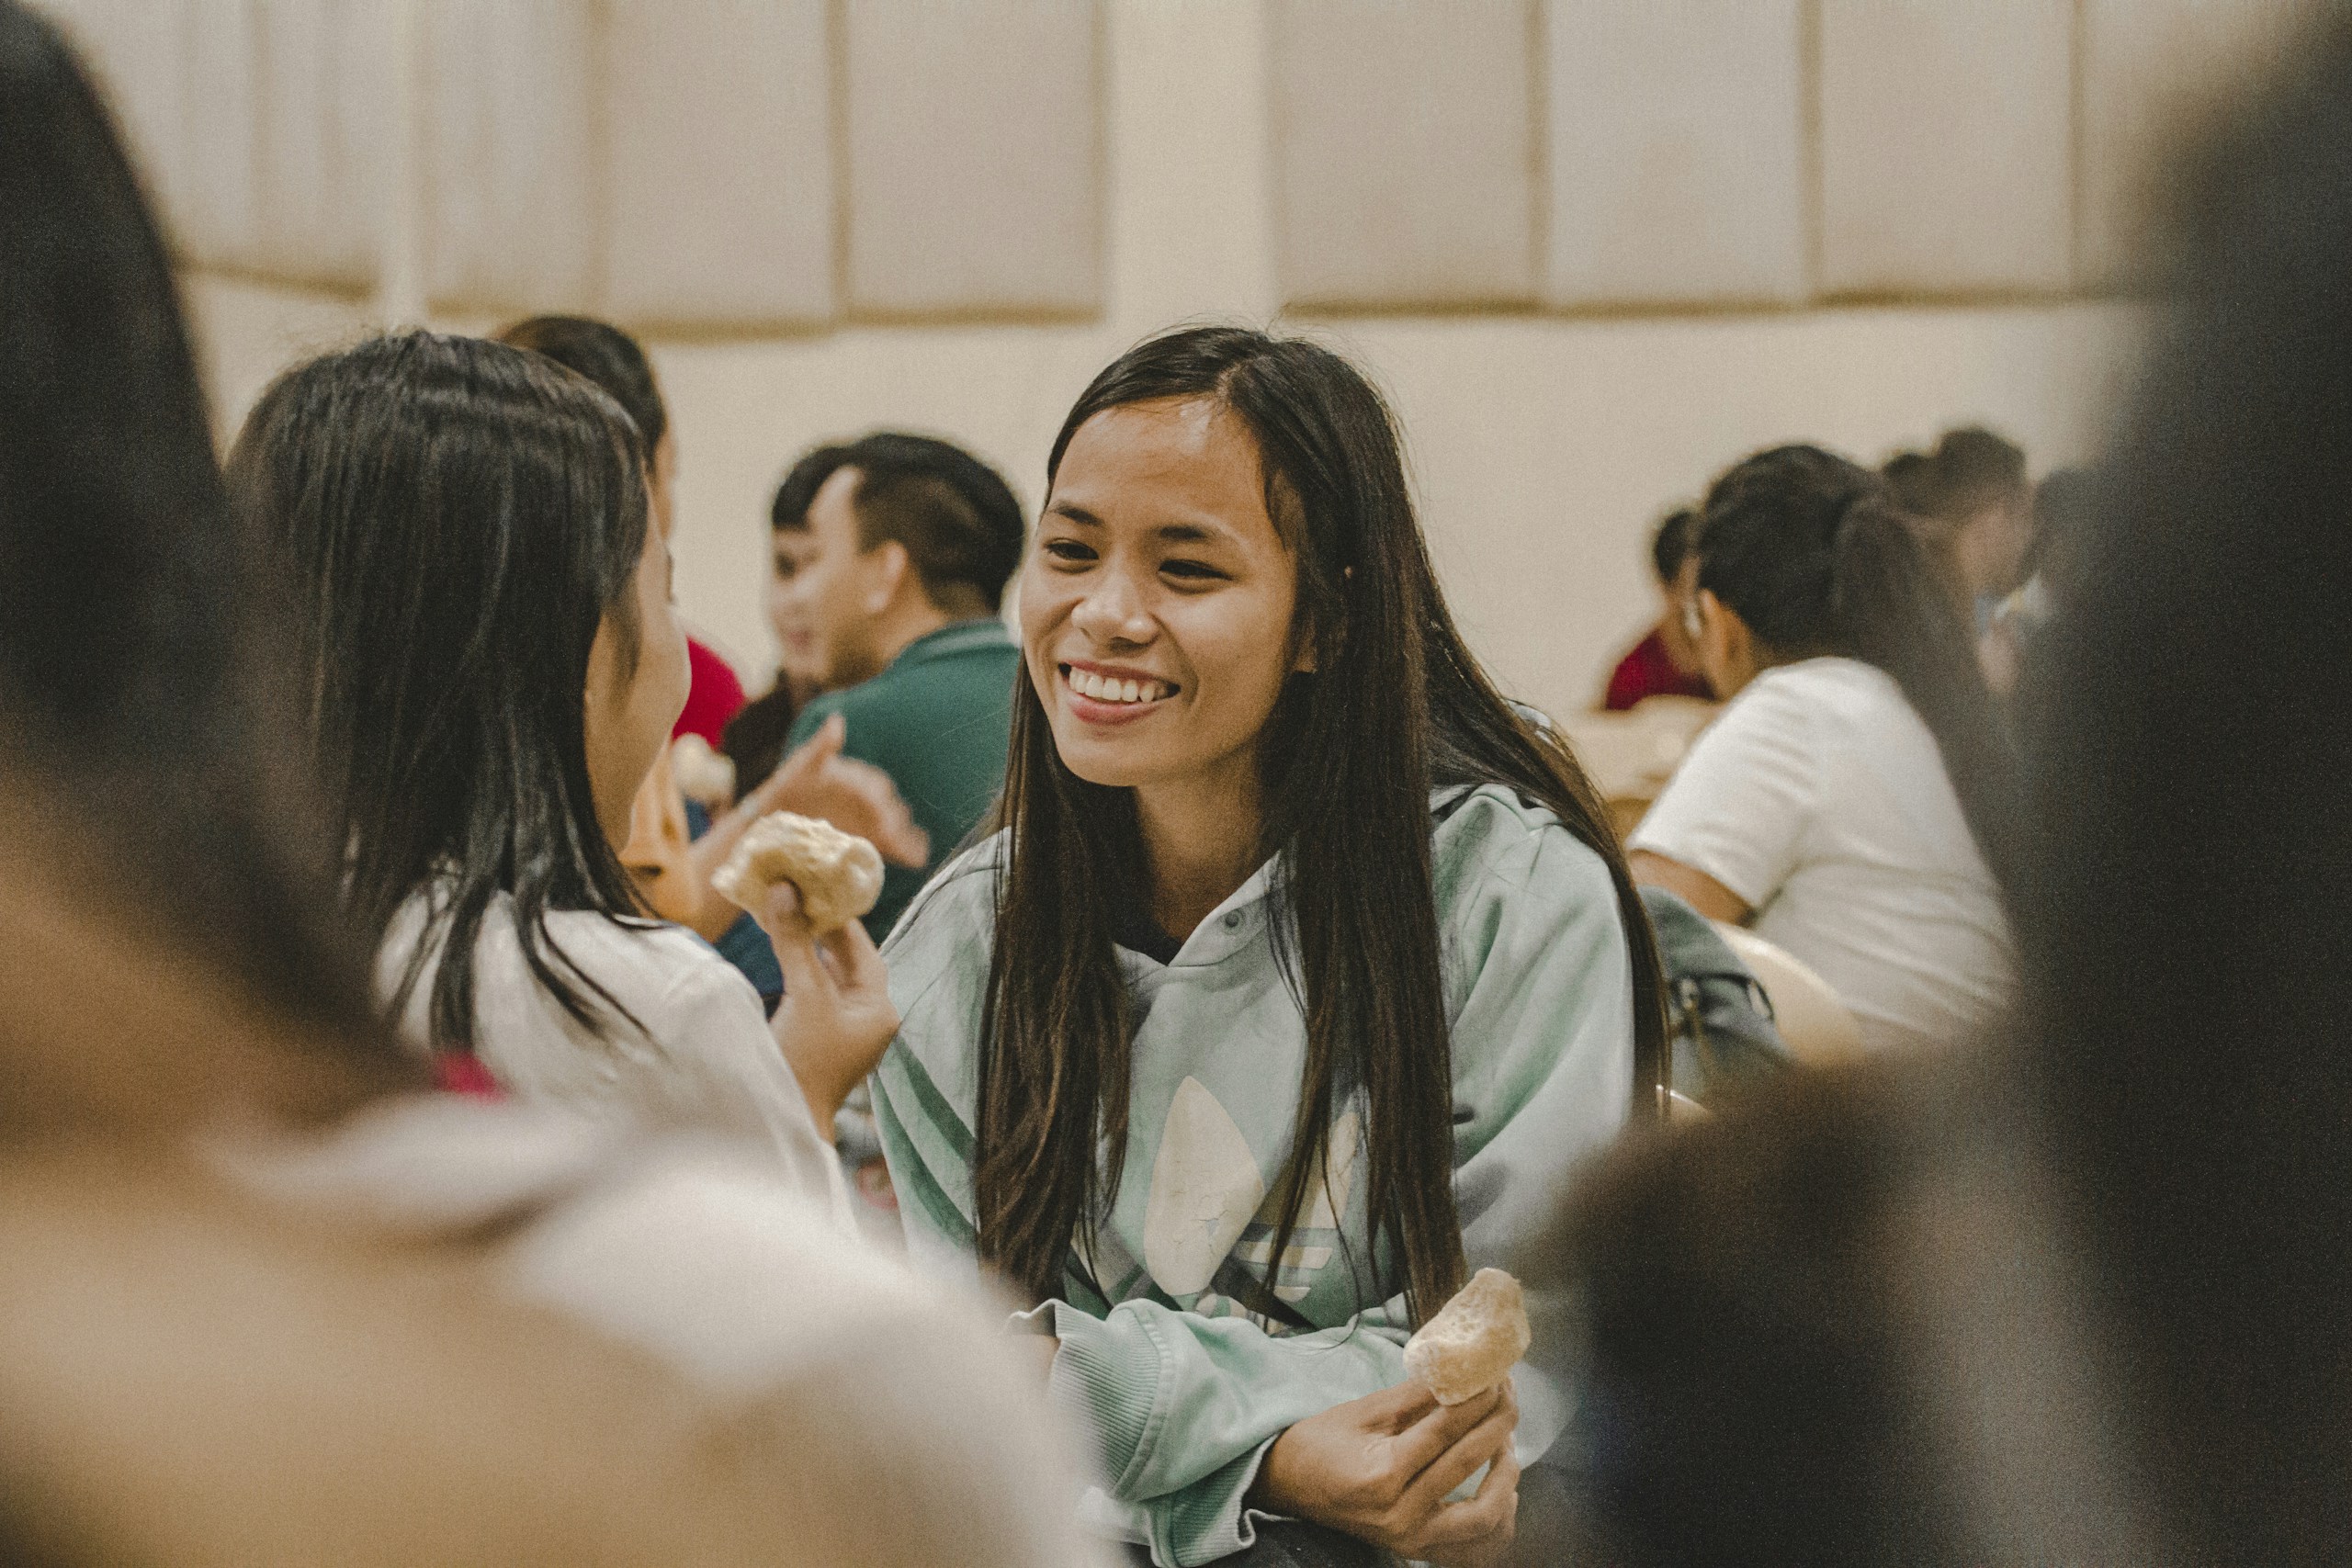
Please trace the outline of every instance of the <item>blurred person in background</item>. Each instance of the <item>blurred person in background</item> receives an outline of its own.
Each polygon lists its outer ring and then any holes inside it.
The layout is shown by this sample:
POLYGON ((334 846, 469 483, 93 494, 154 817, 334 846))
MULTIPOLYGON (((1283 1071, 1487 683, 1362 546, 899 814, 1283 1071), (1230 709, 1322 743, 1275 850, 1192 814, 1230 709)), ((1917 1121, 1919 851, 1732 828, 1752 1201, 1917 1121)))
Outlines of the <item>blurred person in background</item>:
POLYGON ((1690 548, 1697 517, 1692 508, 1678 508, 1661 520, 1651 539, 1650 560, 1661 604, 1660 616, 1645 637, 1616 664, 1606 688, 1602 707, 1610 711, 1630 710, 1646 697, 1659 694, 1707 698, 1712 696, 1690 630, 1696 558, 1690 548))
POLYGON ((999 615, 1006 585, 1021 561, 1023 530, 1020 503, 1000 475, 966 451, 933 438, 886 432, 809 452, 796 463, 779 488, 774 509, 776 575, 770 605, 788 664, 815 671, 824 690, 796 716, 790 742, 802 745, 829 722, 846 720, 844 755, 879 767, 896 786, 930 844, 924 865, 886 867, 884 891, 864 923, 878 942, 888 934, 927 875, 971 834, 1002 785, 1019 651, 999 615))
POLYGON ((658 1146, 520 1105, 424 1094, 424 1065, 375 1023, 363 951, 334 914, 332 838, 313 825, 309 783, 287 754, 279 592, 232 522, 163 243, 98 100, 48 25, 0 0, 0 1550, 51 1563, 861 1563, 1074 1562, 1052 1442, 983 1331, 899 1272, 855 1252, 764 1167, 658 1146))
MULTIPOLYGON (((813 646, 806 661, 797 661, 778 631, 779 657, 770 690, 751 699, 725 729, 721 749, 733 769, 739 790, 751 787, 772 774, 782 761, 793 725, 803 706, 823 689, 816 670, 813 646)), ((772 629, 779 626, 775 603, 786 581, 773 542, 766 596, 768 619, 772 629)))
MULTIPOLYGON (((790 483, 789 472, 770 506, 770 554, 764 608, 778 649, 777 664, 770 690, 751 700, 726 728, 722 750, 734 767, 739 792, 771 775, 781 763, 793 726, 803 707, 824 688, 822 651, 814 638, 797 638, 789 634, 798 616, 786 616, 785 602, 804 544, 799 536, 776 531, 774 519, 779 510, 791 516, 806 518, 808 494, 786 499, 782 492, 790 483)), ((813 486, 799 487, 813 494, 813 486)))
MULTIPOLYGON (((637 340, 605 321, 579 316, 541 314, 514 323, 498 333, 495 340, 543 355, 594 383, 617 402, 635 426, 641 445, 652 525, 665 542, 674 536, 677 439, 651 366, 637 340)), ((674 735, 696 735, 716 749, 726 727, 745 705, 745 693, 733 669, 713 649, 689 633, 686 639, 690 675, 687 699, 673 726, 674 735)))
POLYGON ((1900 508, 1912 518, 1975 632, 1982 633, 1999 602, 2022 582, 2033 539, 2034 497, 2022 448, 1981 425, 1946 431, 1930 452, 1899 454, 1881 468, 1900 508))
POLYGON ((1089 1516, 1160 1564, 1367 1562, 1373 1548, 1443 1563, 1493 1562, 1512 1537, 1521 1463, 1544 1454, 1566 1413, 1571 1358, 1558 1298, 1529 1297, 1536 1348, 1513 1382, 1451 1408, 1404 1377, 1403 1341, 1482 1264, 1517 1269, 1568 1172, 1656 1104, 1666 1025, 1652 935, 1600 806, 1575 762, 1498 696, 1459 638, 1430 570, 1388 408, 1357 371, 1323 347, 1236 328, 1170 332, 1121 355, 1080 395, 1049 455, 1047 503, 1018 590, 1024 660, 1000 831, 943 870, 907 911, 888 948, 905 1021, 872 1086, 911 1252, 956 1277, 992 1271, 1022 1295, 1053 1395, 1092 1429, 1107 1489, 1089 1516), (1475 1496, 1445 1497, 1489 1465, 1475 1496))
POLYGON ((617 857, 640 785, 665 749, 688 681, 684 638, 672 610, 669 548, 650 522, 639 440, 623 411, 588 381, 504 344, 419 333, 374 340, 293 368, 263 394, 231 457, 231 485, 249 527, 285 577, 308 704, 304 733, 333 840, 347 845, 344 903, 377 956, 378 987, 392 1018, 421 1046, 475 1058, 501 1086, 525 1098, 619 1111, 655 1123, 718 1126, 759 1136, 812 1197, 842 1196, 830 1137, 819 1135, 888 1040, 895 1023, 877 956, 862 929, 827 938, 823 958, 786 884, 760 916, 792 985, 772 1020, 744 977, 688 932, 646 919, 617 857))
POLYGON ((2098 482, 2089 468, 2065 468, 2051 472, 2035 487, 2033 547, 2026 563, 2027 580, 1999 604, 1979 643, 1979 654, 1989 685, 2005 700, 2013 694, 2046 626, 2079 583, 2082 544, 2098 482))
POLYGON ((1698 741, 1630 841, 1635 876, 1675 892, 1711 919, 1746 923, 1817 972, 1851 1010, 1870 1047, 1951 1043, 1997 1014, 2010 997, 2015 962, 1999 880, 2017 829, 2014 756, 1973 658, 1970 638, 1925 551, 1875 475, 1817 446, 1771 448, 1736 464, 1708 491, 1696 547, 1701 653, 1713 688, 1731 702, 1698 741))
POLYGON ((2342 516, 2352 446, 2352 34, 2338 17, 2282 56, 2286 73, 2208 149, 2166 177, 2180 210, 2158 266, 2170 299, 2077 543, 2085 561, 2026 679, 2028 786, 2016 907, 2024 1003, 1995 1049, 1903 1069, 1792 1081, 1787 1105, 1635 1154, 1580 1199, 1568 1266, 1591 1306, 1610 1558, 1644 1568, 1770 1559, 1828 1562, 2334 1563, 2352 1560, 2352 1194, 2343 1174, 2352 1057, 2336 1045, 2352 1002, 2352 846, 2340 804, 2352 757, 2342 697, 2311 674, 2352 661, 2352 539, 2342 516))
POLYGON ((1931 503, 1931 488, 1933 480, 1933 463, 1929 453, 1906 449, 1896 452, 1882 464, 1879 471, 1898 508, 1913 517, 1920 515, 1924 507, 1931 503))

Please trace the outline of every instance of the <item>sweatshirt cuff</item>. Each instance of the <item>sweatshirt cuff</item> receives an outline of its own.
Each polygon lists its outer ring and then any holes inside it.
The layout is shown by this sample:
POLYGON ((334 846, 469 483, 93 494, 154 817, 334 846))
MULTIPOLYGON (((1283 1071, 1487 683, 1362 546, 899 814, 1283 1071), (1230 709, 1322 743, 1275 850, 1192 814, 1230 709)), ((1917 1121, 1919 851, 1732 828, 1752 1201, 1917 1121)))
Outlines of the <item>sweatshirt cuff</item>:
POLYGON ((1270 1438, 1200 1481, 1148 1505, 1153 1549, 1158 1561, 1185 1568, 1215 1562, 1247 1550, 1256 1542, 1256 1523, 1281 1516, 1244 1506, 1244 1501, 1276 1438, 1270 1438))
POLYGON ((1125 1486, 1165 1416, 1157 1409, 1162 1359, 1148 1325, 1132 1316, 1121 1324, 1096 1318, 1065 1303, 1050 1302, 1059 1345, 1047 1382, 1048 1398, 1057 1407, 1078 1414, 1093 1435, 1102 1474, 1113 1496, 1125 1496, 1125 1486))

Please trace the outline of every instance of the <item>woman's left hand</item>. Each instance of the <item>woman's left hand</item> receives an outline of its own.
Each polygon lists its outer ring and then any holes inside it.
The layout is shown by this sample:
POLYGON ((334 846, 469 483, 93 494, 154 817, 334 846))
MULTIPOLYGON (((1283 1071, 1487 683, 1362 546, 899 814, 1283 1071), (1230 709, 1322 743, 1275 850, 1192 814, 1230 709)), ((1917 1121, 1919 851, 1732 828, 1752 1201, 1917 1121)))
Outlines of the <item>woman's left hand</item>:
POLYGON ((1457 1568, 1479 1568, 1498 1559, 1514 1540, 1519 1470, 1510 1447, 1519 1410, 1508 1378, 1494 1391, 1449 1408, 1414 1381, 1334 1407, 1286 1428, 1268 1452, 1250 1494, 1250 1504, 1339 1529, 1407 1558, 1457 1568), (1473 1497, 1448 1502, 1449 1495, 1484 1467, 1487 1472, 1473 1497))

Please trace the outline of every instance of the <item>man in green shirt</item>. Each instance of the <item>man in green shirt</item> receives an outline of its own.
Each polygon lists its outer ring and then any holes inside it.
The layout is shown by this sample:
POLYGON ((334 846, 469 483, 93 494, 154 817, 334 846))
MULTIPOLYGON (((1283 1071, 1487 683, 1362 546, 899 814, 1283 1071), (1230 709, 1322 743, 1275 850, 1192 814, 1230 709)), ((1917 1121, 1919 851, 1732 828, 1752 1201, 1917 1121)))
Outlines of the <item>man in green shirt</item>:
POLYGON ((1001 475, 945 441, 878 432, 850 444, 822 446, 799 459, 779 488, 773 514, 775 551, 770 612, 790 666, 813 672, 823 691, 797 715, 787 745, 797 746, 835 712, 847 722, 844 752, 886 771, 930 840, 931 862, 920 870, 889 866, 880 900, 865 923, 878 942, 933 870, 949 857, 984 816, 1002 785, 1019 649, 998 615, 1004 591, 1022 557, 1023 528, 1020 504, 1001 475))

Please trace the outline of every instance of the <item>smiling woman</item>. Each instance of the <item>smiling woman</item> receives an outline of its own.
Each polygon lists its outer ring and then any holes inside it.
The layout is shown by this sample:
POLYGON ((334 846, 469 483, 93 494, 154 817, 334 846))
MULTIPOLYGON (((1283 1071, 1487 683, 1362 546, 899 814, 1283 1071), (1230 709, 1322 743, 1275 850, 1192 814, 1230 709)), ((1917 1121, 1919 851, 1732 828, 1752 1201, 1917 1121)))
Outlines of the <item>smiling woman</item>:
POLYGON ((1291 549, 1271 518, 1257 446, 1242 419, 1215 397, 1175 397, 1111 408, 1083 423, 1066 447, 1019 603, 1025 659, 1061 761, 1081 779, 1102 787, 1132 788, 1152 867, 1148 913, 1159 932, 1189 933, 1255 866, 1261 780, 1256 747, 1291 675, 1309 671, 1315 660, 1296 625, 1297 573, 1291 549))
POLYGON ((1561 1425, 1566 1352, 1555 1302, 1533 1302, 1538 1348, 1518 1385, 1448 1408, 1404 1380, 1403 1341, 1479 1264, 1511 1268, 1569 1168, 1612 1138, 1656 1075, 1662 1030, 1654 953, 1615 843, 1576 764, 1517 717, 1463 646, 1433 581, 1387 409, 1357 371, 1317 345, 1233 329, 1194 329, 1147 342, 1102 372, 1073 408, 1048 462, 1049 497, 1018 589, 1023 660, 1000 833, 946 868, 904 918, 888 950, 903 1029, 877 1075, 877 1108, 913 1250, 956 1268, 993 1269, 1042 1308, 1026 1320, 1052 1355, 1051 1386, 1097 1433, 1109 1517, 1163 1563, 1201 1563, 1247 1552, 1269 1514, 1307 1520, 1409 1557, 1455 1564, 1488 1562, 1511 1540, 1518 1454, 1541 1454, 1561 1425), (1491 1464, 1475 1498, 1446 1503, 1457 1484, 1491 1464))

